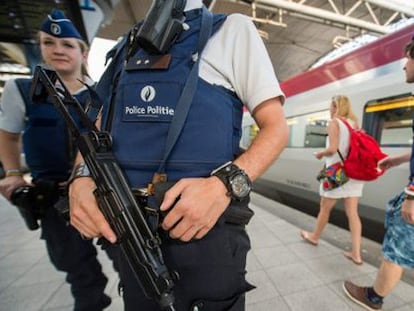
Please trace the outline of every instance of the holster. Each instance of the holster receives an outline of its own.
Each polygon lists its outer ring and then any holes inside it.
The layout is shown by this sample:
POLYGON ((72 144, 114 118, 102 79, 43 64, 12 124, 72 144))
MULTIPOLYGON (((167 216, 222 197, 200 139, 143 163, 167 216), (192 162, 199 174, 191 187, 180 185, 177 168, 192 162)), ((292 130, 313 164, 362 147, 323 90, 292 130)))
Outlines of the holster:
POLYGON ((225 223, 237 225, 246 226, 250 221, 254 214, 254 211, 247 206, 250 201, 250 197, 249 197, 241 201, 232 200, 230 204, 226 209, 222 216, 224 219, 225 223))
POLYGON ((55 205, 60 199, 62 194, 62 190, 55 181, 47 180, 34 180, 33 182, 34 186, 24 186, 16 188, 11 195, 11 203, 17 207, 29 230, 36 230, 40 227, 38 221, 43 218, 48 208, 55 205))
POLYGON ((11 203, 16 206, 26 225, 29 230, 37 230, 39 227, 38 219, 39 221, 39 215, 33 203, 34 201, 33 190, 33 186, 23 186, 15 189, 12 193, 10 199, 11 203))

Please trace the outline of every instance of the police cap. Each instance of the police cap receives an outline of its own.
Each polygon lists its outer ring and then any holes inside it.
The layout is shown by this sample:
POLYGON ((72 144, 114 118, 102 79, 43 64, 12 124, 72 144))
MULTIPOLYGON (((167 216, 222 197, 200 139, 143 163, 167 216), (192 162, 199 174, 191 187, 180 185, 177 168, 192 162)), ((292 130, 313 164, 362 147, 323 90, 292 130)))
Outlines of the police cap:
POLYGON ((51 13, 47 17, 44 21, 42 25, 40 30, 55 37, 62 38, 76 38, 82 40, 83 39, 74 25, 71 20, 66 17, 63 11, 56 9, 52 9, 51 13))

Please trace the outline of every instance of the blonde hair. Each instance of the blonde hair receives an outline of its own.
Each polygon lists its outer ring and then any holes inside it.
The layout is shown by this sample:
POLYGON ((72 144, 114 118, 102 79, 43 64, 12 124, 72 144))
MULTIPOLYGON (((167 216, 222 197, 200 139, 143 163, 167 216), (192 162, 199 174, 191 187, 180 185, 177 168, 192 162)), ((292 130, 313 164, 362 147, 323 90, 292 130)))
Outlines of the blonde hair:
MULTIPOLYGON (((87 53, 89 52, 89 48, 88 44, 85 41, 77 39, 78 42, 82 53, 87 53)), ((81 68, 81 72, 82 76, 86 76, 90 77, 88 70, 87 64, 86 62, 82 62, 81 68)))
POLYGON ((337 109, 334 116, 340 117, 351 120, 356 124, 354 125, 358 126, 358 120, 355 114, 352 109, 351 103, 348 97, 343 95, 337 95, 332 97, 332 104, 335 104, 337 109))

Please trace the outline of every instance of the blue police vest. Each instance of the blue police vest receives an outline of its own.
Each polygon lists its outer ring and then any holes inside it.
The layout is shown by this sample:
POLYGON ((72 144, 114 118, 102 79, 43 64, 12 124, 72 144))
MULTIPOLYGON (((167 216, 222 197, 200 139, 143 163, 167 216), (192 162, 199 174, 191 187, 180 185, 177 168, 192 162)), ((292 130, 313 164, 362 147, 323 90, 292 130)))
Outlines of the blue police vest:
MULTIPOLYGON (((63 181, 68 178, 72 167, 75 154, 77 149, 66 126, 65 122, 58 111, 51 102, 37 103, 33 103, 30 96, 31 79, 16 79, 16 83, 19 89, 25 104, 26 110, 26 124, 22 139, 26 162, 34 179, 47 179, 57 181, 63 181)), ((88 100, 88 92, 84 91, 75 96, 75 97, 83 107, 88 100)), ((80 128, 80 123, 76 114, 70 106, 69 110, 80 128)))
MULTIPOLYGON (((107 127, 108 122, 112 123, 110 129, 113 139, 113 151, 133 187, 141 187, 152 181, 153 174, 158 170, 163 157, 170 123, 174 115, 175 108, 193 64, 192 57, 197 49, 201 20, 201 10, 195 10, 186 22, 191 28, 182 33, 170 51, 172 58, 168 70, 121 70, 114 97, 109 106, 104 104, 103 128, 107 127)), ((181 133, 167 161, 165 168, 169 180, 173 181, 185 177, 207 177, 213 169, 237 156, 239 152, 239 143, 241 135, 242 103, 234 93, 222 87, 212 85, 198 77, 197 88, 187 117, 181 133)), ((225 20, 225 15, 214 15, 213 32, 217 31, 225 20)), ((146 51, 139 49, 136 55, 146 55, 146 51)))

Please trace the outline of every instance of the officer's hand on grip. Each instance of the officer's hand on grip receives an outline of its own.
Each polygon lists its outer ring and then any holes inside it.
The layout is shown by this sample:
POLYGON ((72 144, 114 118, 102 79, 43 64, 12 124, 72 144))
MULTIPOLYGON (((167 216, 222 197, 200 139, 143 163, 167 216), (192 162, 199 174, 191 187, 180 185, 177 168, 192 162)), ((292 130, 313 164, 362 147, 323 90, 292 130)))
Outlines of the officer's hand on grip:
POLYGON ((92 178, 88 177, 76 178, 70 185, 69 190, 70 216, 70 223, 84 236, 89 238, 100 237, 102 236, 112 243, 116 243, 116 236, 105 219, 98 207, 96 199, 93 193, 96 187, 92 178))
POLYGON ((168 211, 167 216, 163 219, 162 228, 169 232, 170 237, 184 241, 189 241, 192 239, 200 239, 205 236, 216 223, 219 218, 223 213, 230 202, 230 197, 226 195, 227 191, 222 182, 214 176, 207 178, 188 178, 182 179, 166 192, 164 198, 163 202, 160 207, 162 211, 168 211))
POLYGON ((13 190, 19 187, 27 184, 27 183, 23 178, 22 176, 9 176, 2 179, 0 181, 0 193, 8 200, 10 200, 13 190))

